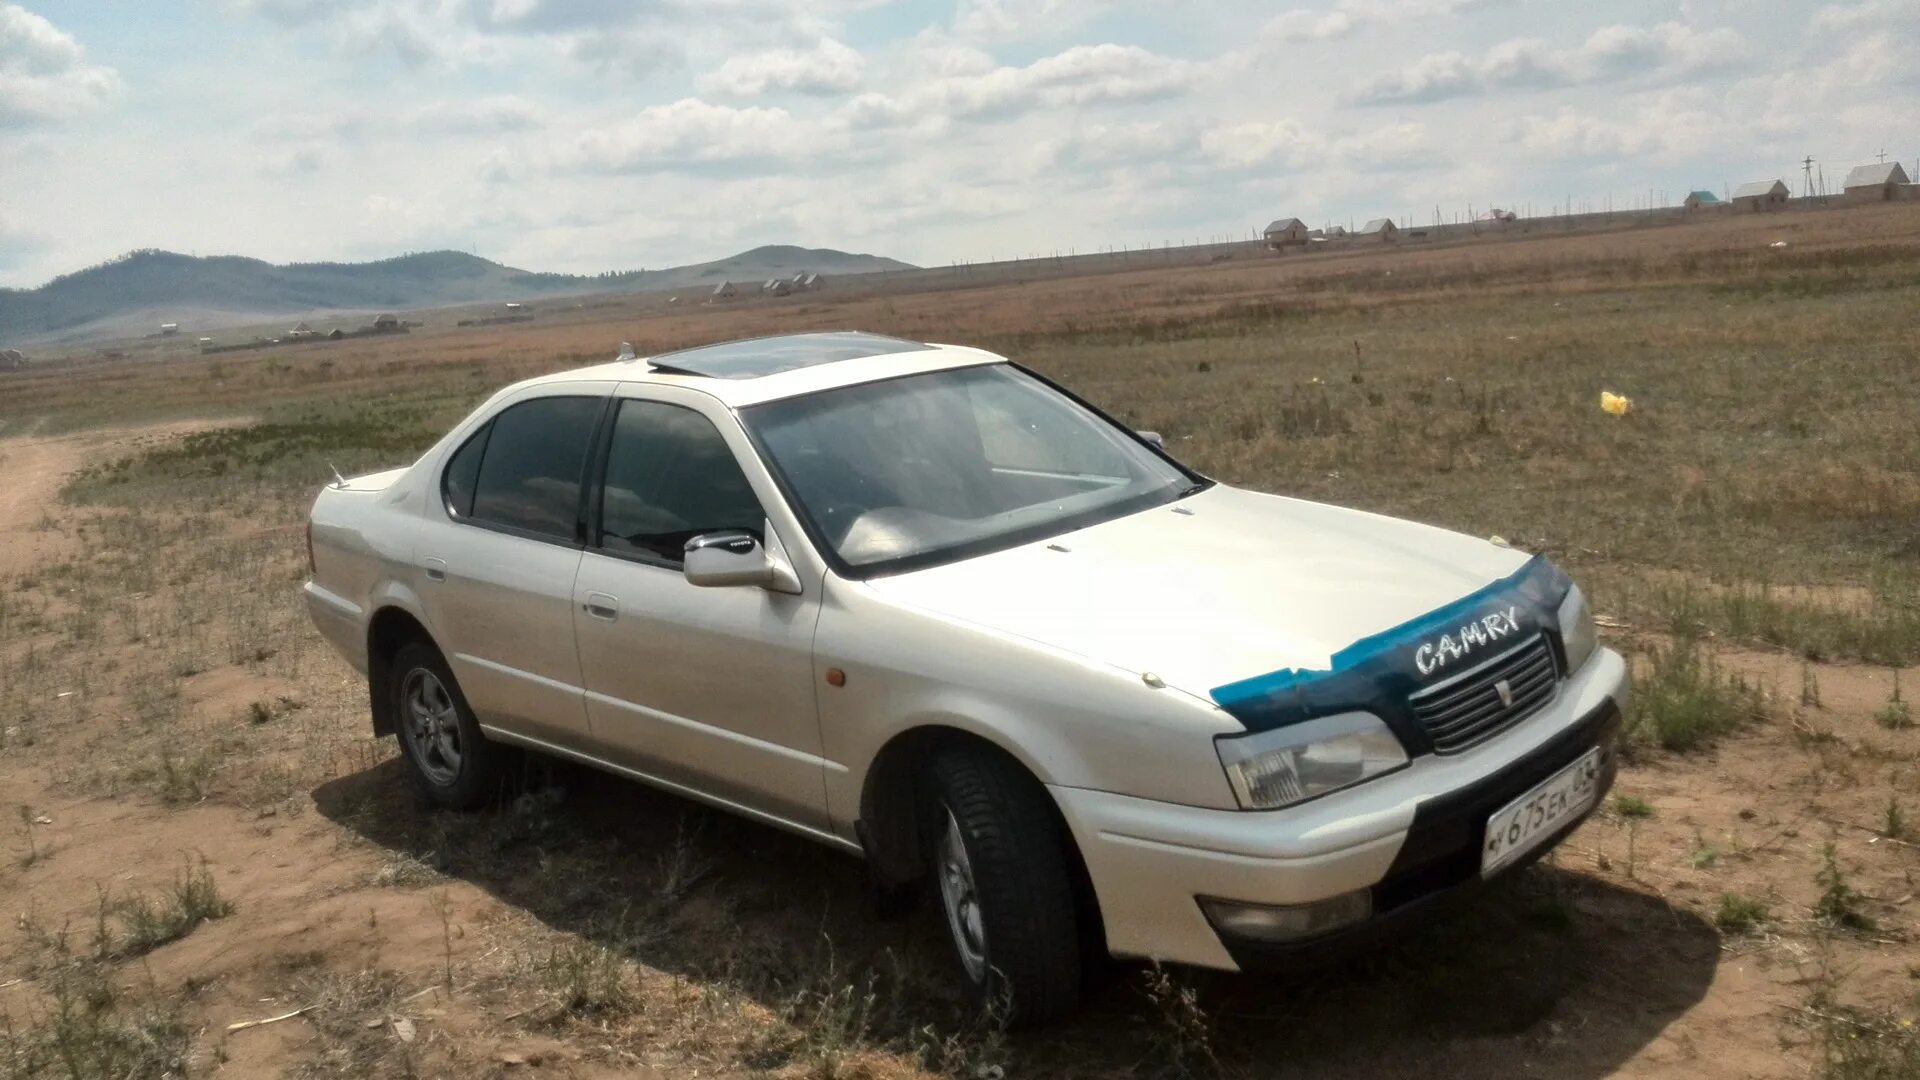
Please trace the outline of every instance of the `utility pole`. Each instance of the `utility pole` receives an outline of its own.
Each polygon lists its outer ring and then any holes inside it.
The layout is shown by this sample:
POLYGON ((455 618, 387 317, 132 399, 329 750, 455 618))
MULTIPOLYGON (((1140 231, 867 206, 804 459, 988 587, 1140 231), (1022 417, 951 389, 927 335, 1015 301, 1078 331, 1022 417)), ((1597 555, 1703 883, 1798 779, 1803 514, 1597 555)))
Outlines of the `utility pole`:
POLYGON ((1805 180, 1804 197, 1812 197, 1814 193, 1812 173, 1813 167, 1813 160, 1809 154, 1802 161, 1805 180))

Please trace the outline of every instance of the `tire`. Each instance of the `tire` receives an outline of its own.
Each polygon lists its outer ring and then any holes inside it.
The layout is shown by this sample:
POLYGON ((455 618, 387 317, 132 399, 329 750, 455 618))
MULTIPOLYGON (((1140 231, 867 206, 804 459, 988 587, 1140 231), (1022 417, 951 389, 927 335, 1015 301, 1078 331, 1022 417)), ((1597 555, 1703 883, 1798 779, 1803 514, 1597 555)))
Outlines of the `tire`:
POLYGON ((429 801, 451 809, 472 810, 496 800, 502 789, 504 749, 486 740, 444 658, 431 644, 416 640, 401 646, 389 666, 389 694, 400 746, 415 784, 429 801))
POLYGON ((938 897, 960 978, 972 1002, 1009 1026, 1054 1020, 1072 1011, 1080 1001, 1082 967, 1069 842, 1048 794, 1020 765, 991 749, 959 745, 937 753, 928 770, 928 798, 924 820, 934 895, 938 897))

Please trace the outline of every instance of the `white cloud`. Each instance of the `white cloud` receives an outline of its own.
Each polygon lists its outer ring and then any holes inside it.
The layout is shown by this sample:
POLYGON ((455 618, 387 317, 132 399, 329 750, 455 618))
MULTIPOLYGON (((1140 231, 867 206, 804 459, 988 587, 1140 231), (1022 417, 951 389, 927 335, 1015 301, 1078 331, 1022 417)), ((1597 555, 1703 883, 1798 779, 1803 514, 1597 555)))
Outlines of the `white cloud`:
POLYGON ((1189 88, 1197 75, 1191 63, 1165 57, 1138 46, 1107 43, 1075 46, 1022 67, 998 67, 975 73, 949 75, 922 86, 918 95, 936 108, 960 117, 1014 114, 1036 108, 1053 108, 1140 101, 1174 96, 1189 88))
POLYGON ((596 173, 637 173, 697 169, 719 166, 742 166, 795 158, 822 150, 821 132, 801 124, 786 109, 754 106, 741 108, 712 104, 694 97, 642 109, 626 121, 580 132, 556 162, 561 168, 596 173))
POLYGON ((1244 169, 1260 166, 1285 166, 1306 164, 1324 151, 1325 141, 1318 134, 1309 131, 1293 118, 1282 119, 1250 121, 1211 128, 1201 137, 1201 148, 1206 157, 1220 167, 1244 169))
POLYGON ((1646 122, 1648 118, 1636 117, 1630 120, 1614 120, 1587 115, 1571 109, 1563 109, 1551 116, 1528 115, 1503 123, 1498 130, 1499 139, 1524 149, 1531 154, 1553 159, 1616 160, 1656 152, 1666 147, 1661 125, 1646 122))
POLYGON ((1188 124, 1175 120, 1091 124, 1041 142, 1036 149, 1036 157, 1043 167, 1077 169, 1106 169, 1136 166, 1190 154, 1199 144, 1198 133, 1188 124))
POLYGON ((1510 0, 1341 0, 1331 8, 1321 10, 1301 8, 1291 9, 1270 20, 1262 27, 1261 36, 1284 43, 1324 41, 1346 38, 1362 30, 1452 15, 1510 0))
POLYGON ((1497 44, 1476 57, 1453 51, 1429 54, 1404 67, 1361 84, 1349 97, 1356 104, 1413 104, 1490 92, 1601 84, 1637 78, 1677 79, 1746 62, 1752 51, 1745 38, 1731 29, 1698 30, 1681 23, 1670 22, 1647 28, 1615 25, 1599 29, 1578 46, 1559 50, 1536 39, 1516 39, 1497 44))
POLYGON ((429 103, 404 113, 398 123, 416 133, 466 135, 481 135, 533 130, 544 126, 547 120, 545 111, 524 97, 512 95, 498 95, 475 99, 429 103))
POLYGON ((863 60, 859 53, 836 39, 822 37, 809 49, 770 49, 731 57, 700 83, 705 90, 740 97, 756 96, 772 92, 791 92, 820 95, 844 94, 858 89, 861 83, 863 60))
POLYGON ((101 106, 118 92, 121 80, 113 68, 86 63, 83 47, 71 36, 40 16, 11 3, 0 5, 0 128, 17 127, 65 119, 101 106))
MULTIPOLYGON (((36 71, 113 65, 130 90, 88 121, 0 131, 0 159, 35 163, 0 175, 0 282, 30 284, 138 245, 240 252, 279 260, 366 257, 453 243, 533 269, 588 270, 694 261, 769 241, 868 249, 926 263, 1244 233, 1278 216, 1342 220, 1566 200, 1648 187, 1676 191, 1793 172, 1802 154, 1827 155, 1827 172, 1892 151, 1914 102, 1915 0, 1695 0, 1673 24, 1611 27, 1610 9, 1539 3, 1495 11, 1492 0, 1291 0, 1284 4, 1170 5, 1128 0, 900 0, 855 19, 873 0, 217 0, 172 11, 168 38, 194 47, 163 50, 114 5, 31 39, 36 71), (1392 103, 1360 105, 1352 89, 1385 71, 1398 80, 1367 87, 1392 103)), ((1 62, 18 77, 28 52, 10 37, 1 62)))
POLYGON ((1084 24, 1111 6, 1111 0, 958 0, 953 21, 954 32, 965 37, 994 40, 1012 40, 1059 34, 1084 24))

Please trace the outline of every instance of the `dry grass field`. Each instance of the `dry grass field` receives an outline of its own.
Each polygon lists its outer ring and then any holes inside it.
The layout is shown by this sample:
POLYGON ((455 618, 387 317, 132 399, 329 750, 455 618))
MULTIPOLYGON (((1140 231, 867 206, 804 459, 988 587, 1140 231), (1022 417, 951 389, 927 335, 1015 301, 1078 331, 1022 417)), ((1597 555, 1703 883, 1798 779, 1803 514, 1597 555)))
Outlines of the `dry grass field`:
POLYGON ((1920 1078, 1920 726, 1920 205, 1599 235, 1257 260, 935 292, 853 292, 669 309, 644 297, 479 331, 429 325, 411 335, 206 359, 79 365, 0 380, 0 1077, 775 1076, 787 1077, 1540 1076, 1920 1078), (1222 480, 1423 519, 1547 552, 1589 584, 1611 639, 1638 667, 1631 760, 1609 805, 1548 860, 1398 949, 1331 972, 1257 979, 1115 964, 1082 1016, 1055 1030, 1006 1034, 966 1016, 943 990, 944 945, 931 910, 880 920, 855 861, 661 794, 557 766, 511 804, 471 816, 429 812, 408 793, 392 743, 370 739, 364 687, 312 632, 298 598, 303 512, 332 463, 347 472, 403 463, 488 392, 514 378, 607 358, 622 339, 645 352, 726 337, 833 326, 994 347, 1046 371, 1222 480), (1622 418, 1597 408, 1602 389, 1634 398, 1622 418))

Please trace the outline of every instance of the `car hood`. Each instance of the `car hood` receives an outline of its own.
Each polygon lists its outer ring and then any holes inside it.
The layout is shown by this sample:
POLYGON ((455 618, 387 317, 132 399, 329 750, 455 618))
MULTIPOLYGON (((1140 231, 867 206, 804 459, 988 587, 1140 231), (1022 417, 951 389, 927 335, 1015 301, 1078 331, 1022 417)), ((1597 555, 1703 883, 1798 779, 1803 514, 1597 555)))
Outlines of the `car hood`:
POLYGON ((1017 636, 1140 673, 1151 672, 1172 686, 1204 699, 1220 700, 1215 691, 1275 672, 1330 672, 1343 649, 1448 606, 1514 573, 1529 561, 1526 554, 1469 536, 1378 515, 1217 485, 1179 502, 1015 548, 867 583, 894 602, 1017 636))

